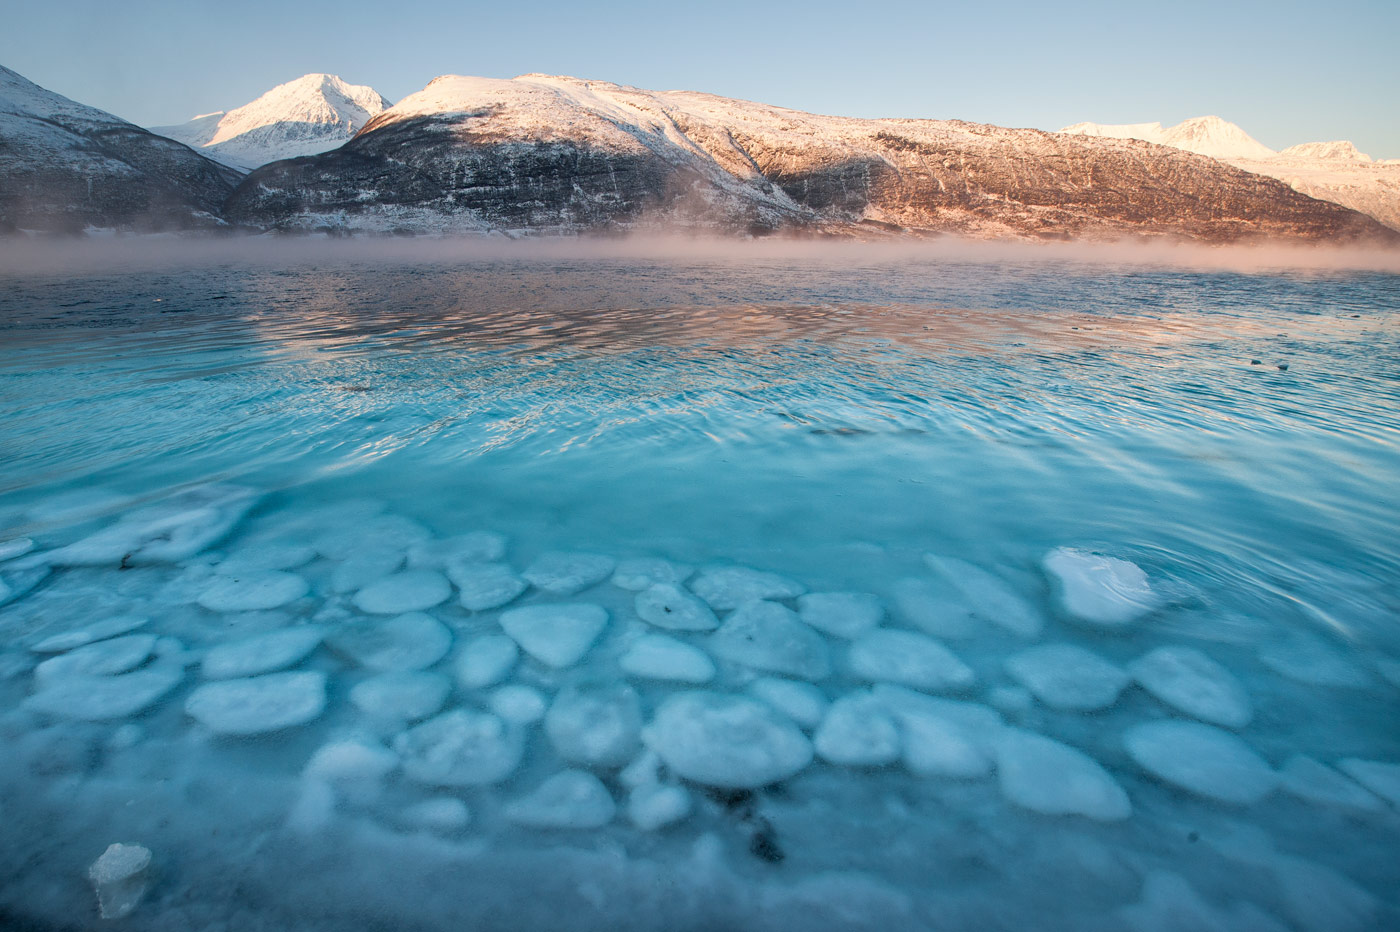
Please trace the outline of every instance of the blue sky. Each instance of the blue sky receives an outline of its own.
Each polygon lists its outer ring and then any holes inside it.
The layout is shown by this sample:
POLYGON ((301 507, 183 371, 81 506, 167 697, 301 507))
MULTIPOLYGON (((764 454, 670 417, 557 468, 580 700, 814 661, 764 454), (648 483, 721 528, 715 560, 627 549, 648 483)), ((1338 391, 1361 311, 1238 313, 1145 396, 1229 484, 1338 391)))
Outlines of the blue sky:
POLYGON ((308 72, 333 72, 398 100, 444 72, 503 77, 529 72, 563 73, 653 88, 687 88, 821 112, 851 115, 949 118, 1051 129, 1076 121, 1173 123, 1192 116, 1218 113, 1275 149, 1305 141, 1347 138, 1375 157, 1400 157, 1400 2, 1216 2, 958 3, 717 2, 702 4, 624 2, 600 6, 544 0, 493 3, 228 0, 21 0, 7 10, 0 36, 0 62, 46 87, 144 125, 180 122, 198 113, 240 105, 277 84, 308 72))

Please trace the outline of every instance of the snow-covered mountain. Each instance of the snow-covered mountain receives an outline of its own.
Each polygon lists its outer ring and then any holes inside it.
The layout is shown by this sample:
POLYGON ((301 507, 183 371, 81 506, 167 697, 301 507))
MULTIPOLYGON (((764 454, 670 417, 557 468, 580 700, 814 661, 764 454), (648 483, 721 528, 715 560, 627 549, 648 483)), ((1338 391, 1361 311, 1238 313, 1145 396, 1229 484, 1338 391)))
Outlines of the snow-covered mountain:
POLYGON ((1351 211, 1300 195, 1283 184, 1177 149, 1127 140, 1085 137, 951 121, 843 119, 686 91, 658 92, 571 77, 527 75, 508 80, 445 75, 369 121, 355 138, 339 149, 265 166, 245 179, 228 203, 228 217, 238 222, 289 229, 534 232, 633 230, 662 225, 754 233, 788 230, 841 234, 954 232, 985 237, 1116 237, 1128 234, 1181 236, 1212 240, 1267 236, 1319 239, 1388 235, 1379 225, 1351 211))
POLYGON ((392 105, 370 86, 348 84, 336 75, 313 73, 278 86, 249 103, 232 110, 204 114, 180 125, 152 127, 151 131, 178 140, 227 165, 246 171, 276 160, 315 154, 340 146, 358 132, 368 120, 392 105))
POLYGON ((1313 142, 1296 145, 1277 152, 1257 142, 1237 126, 1212 115, 1188 120, 1167 129, 1159 123, 1121 124, 1078 123, 1061 129, 1062 133, 1100 137, 1138 139, 1206 155, 1250 172, 1278 179, 1302 193, 1365 213, 1394 229, 1400 230, 1400 163, 1395 160, 1376 162, 1348 141, 1313 142))
POLYGON ((0 231, 27 230, 75 232, 91 227, 145 230, 220 227, 223 202, 239 179, 239 173, 199 155, 186 146, 35 85, 15 72, 0 66, 0 231))

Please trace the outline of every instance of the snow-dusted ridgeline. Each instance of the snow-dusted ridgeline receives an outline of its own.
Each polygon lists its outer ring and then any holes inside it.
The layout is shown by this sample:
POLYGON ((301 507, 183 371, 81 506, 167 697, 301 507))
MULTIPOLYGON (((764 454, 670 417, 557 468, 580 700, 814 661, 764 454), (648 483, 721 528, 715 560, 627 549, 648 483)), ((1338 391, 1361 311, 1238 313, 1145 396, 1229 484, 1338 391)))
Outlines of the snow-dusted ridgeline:
POLYGON ((275 87, 252 102, 231 110, 200 115, 183 124, 151 128, 155 132, 187 144, 218 162, 246 171, 277 160, 315 154, 338 147, 354 136, 367 121, 392 105, 369 85, 350 85, 335 75, 313 73, 275 87))

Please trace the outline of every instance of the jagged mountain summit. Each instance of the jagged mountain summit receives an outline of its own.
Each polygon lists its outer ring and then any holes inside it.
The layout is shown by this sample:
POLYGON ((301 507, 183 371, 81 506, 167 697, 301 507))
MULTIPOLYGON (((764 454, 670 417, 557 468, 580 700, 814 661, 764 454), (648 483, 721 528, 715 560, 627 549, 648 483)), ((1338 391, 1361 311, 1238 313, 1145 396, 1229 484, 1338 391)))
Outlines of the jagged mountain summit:
POLYGON ((201 115, 181 125, 153 127, 151 131, 173 138, 226 165, 246 171, 277 160, 320 153, 338 147, 355 135, 370 119, 391 106, 389 101, 368 85, 350 85, 335 75, 312 73, 276 87, 251 102, 227 112, 222 111, 201 115))
POLYGON ((1244 170, 1278 179, 1298 191, 1312 197, 1337 203, 1368 215, 1393 229, 1400 230, 1400 160, 1374 161, 1348 141, 1302 143, 1276 152, 1255 141, 1237 126, 1215 117, 1201 117, 1164 129, 1160 123, 1118 124, 1079 123, 1062 129, 1063 133, 1098 137, 1138 139, 1206 155, 1244 170))
POLYGON ((240 173, 197 154, 188 147, 36 85, 15 72, 0 65, 0 231, 78 232, 90 228, 152 231, 224 226, 220 212, 240 173))
POLYGON ((227 216, 236 222, 289 230, 556 232, 632 230, 662 226, 753 233, 784 231, 837 234, 950 232, 982 237, 1056 238, 1161 235, 1220 241, 1267 236, 1316 240, 1388 235, 1379 225, 1347 209, 1301 195, 1278 182, 1170 147, 952 121, 848 118, 825 116, 687 91, 660 92, 560 76, 528 75, 506 80, 445 75, 369 121, 353 140, 333 151, 265 166, 245 179, 228 203, 227 216))

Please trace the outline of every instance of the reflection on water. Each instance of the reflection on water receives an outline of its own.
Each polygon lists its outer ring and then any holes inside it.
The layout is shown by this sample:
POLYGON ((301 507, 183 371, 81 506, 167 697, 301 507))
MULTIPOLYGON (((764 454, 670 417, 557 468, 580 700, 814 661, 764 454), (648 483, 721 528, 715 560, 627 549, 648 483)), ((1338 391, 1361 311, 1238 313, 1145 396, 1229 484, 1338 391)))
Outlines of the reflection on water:
MULTIPOLYGON (((1257 713, 1242 736, 1277 769, 1293 754, 1400 762, 1395 730, 1400 503, 1400 375, 1395 276, 1372 273, 1261 274, 1039 263, 504 260, 457 264, 209 268, 8 279, 0 299, 0 540, 30 536, 40 549, 63 547, 142 504, 215 480, 250 487, 264 497, 214 553, 271 541, 306 544, 305 515, 367 497, 440 537, 488 528, 505 535, 515 570, 549 549, 748 565, 789 575, 812 589, 874 592, 899 626, 911 578, 931 585, 924 552, 955 556, 990 570, 1052 622, 1043 639, 1085 645, 1123 666, 1160 644, 1197 646, 1244 682, 1257 713), (1143 567, 1163 601, 1142 630, 1111 636, 1069 624, 1040 560, 1059 546, 1095 548, 1143 567)), ((825 898, 834 889, 853 904, 849 927, 1025 928, 1050 913, 1066 928, 1173 928, 1151 903, 1197 898, 1241 928, 1253 908, 1295 928, 1380 928, 1394 913, 1396 812, 1386 807, 1365 817, 1286 795, 1240 809, 1185 795, 1133 765, 1120 738, 1133 723, 1173 714, 1136 687, 1094 716, 1046 709, 1008 679, 1004 661, 1026 643, 992 630, 953 646, 979 681, 967 698, 995 705, 1010 721, 1087 751, 1127 789, 1135 815, 1121 825, 1033 816, 1005 804, 994 781, 927 781, 897 770, 816 766, 755 804, 702 798, 692 819, 654 836, 619 822, 544 859, 540 838, 492 815, 552 766, 541 736, 516 784, 466 794, 474 828, 440 841, 393 826, 382 810, 417 800, 397 783, 384 803, 346 805, 344 861, 278 833, 297 772, 318 744, 354 725, 343 694, 357 675, 331 652, 312 659, 334 682, 327 721, 273 742, 196 741, 175 700, 140 719, 150 754, 111 750, 113 727, 70 728, 14 711, 3 728, 33 747, 5 776, 5 818, 53 818, 49 782, 94 800, 32 858, 8 840, 0 857, 24 868, 30 892, 5 891, 0 906, 74 925, 96 920, 63 898, 109 839, 76 823, 135 831, 105 807, 125 793, 175 810, 141 836, 190 855, 209 848, 202 793, 229 834, 218 862, 247 847, 267 860, 244 879, 265 901, 253 907, 191 866, 164 880, 148 920, 191 929, 223 910, 303 922, 336 899, 433 929, 464 916, 433 890, 411 905, 395 901, 399 873, 365 882, 367 862, 386 857, 437 881, 473 864, 472 890, 523 927, 544 927, 577 896, 576 879, 608 866, 579 925, 657 927, 637 913, 643 900, 676 923, 844 927, 825 898), (779 867, 744 854, 745 839, 761 822, 777 832, 788 855, 779 867), (660 908, 637 889, 690 876, 695 898, 660 908), (319 879, 321 893, 280 890, 274 877, 289 866, 319 879), (1290 901, 1289 884, 1332 897, 1330 909, 1290 901), (258 798, 244 819, 234 801, 258 798)), ((32 688, 30 643, 86 614, 136 610, 195 652, 221 641, 207 611, 173 595, 172 569, 61 569, 0 612, 5 701, 15 707, 32 688)), ((313 591, 295 610, 309 618, 357 610, 330 585, 333 559, 322 553, 301 569, 313 591)), ((612 612, 611 645, 637 635, 631 595, 607 585, 579 596, 612 612)), ((496 617, 454 608, 437 610, 462 638, 496 617)), ((525 683, 549 696, 569 677, 530 672, 525 683)), ((742 690, 751 673, 721 663, 725 687, 742 690)), ((647 715, 673 687, 640 687, 647 715)), ((586 674, 617 675, 604 648, 586 674)), ((838 669, 827 699, 857 687, 838 669)), ((184 576, 211 563, 208 554, 181 563, 184 576)))

